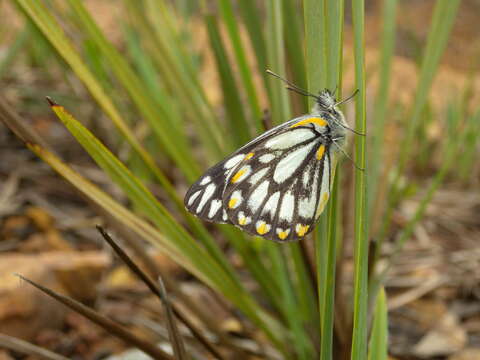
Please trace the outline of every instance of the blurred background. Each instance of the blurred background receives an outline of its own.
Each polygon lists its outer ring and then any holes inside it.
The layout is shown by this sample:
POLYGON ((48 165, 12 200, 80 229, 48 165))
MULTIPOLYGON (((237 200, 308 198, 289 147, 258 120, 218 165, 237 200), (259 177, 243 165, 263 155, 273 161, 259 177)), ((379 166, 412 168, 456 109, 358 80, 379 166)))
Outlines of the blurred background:
MULTIPOLYGON (((140 230, 123 219, 130 218, 89 198, 85 183, 74 186, 51 169, 55 160, 40 159, 6 126, 0 124, 0 333, 15 336, 73 359, 100 359, 130 349, 129 345, 11 275, 15 272, 80 301, 123 324, 135 334, 165 346, 169 343, 163 310, 155 298, 109 250, 94 227, 102 223, 119 240, 124 241, 140 263, 147 254, 153 267, 168 279, 167 289, 172 299, 217 347, 226 359, 307 358, 319 351, 316 310, 294 310, 316 308, 314 239, 306 239, 302 246, 288 248, 293 264, 260 239, 247 239, 235 229, 197 222, 182 212, 181 201, 189 185, 206 169, 267 128, 309 111, 306 98, 288 92, 264 73, 268 68, 313 91, 337 85, 344 98, 357 89, 351 2, 345 2, 343 38, 326 34, 325 47, 339 47, 339 69, 327 64, 328 75, 321 74, 323 84, 312 84, 312 58, 305 54, 305 5, 300 1, 286 1, 281 7, 269 1, 107 1, 39 1, 41 8, 29 1, 0 0, 0 79, 2 120, 20 127, 79 174, 155 228, 161 234, 141 239, 140 230), (158 200, 158 215, 135 192, 91 158, 71 134, 83 131, 65 127, 45 101, 46 95, 64 107, 125 164, 158 200), (234 302, 236 279, 228 289, 201 268, 202 258, 183 254, 189 245, 185 233, 212 258, 212 264, 228 263, 226 274, 235 273, 239 284, 269 314, 307 343, 282 350, 261 320, 254 320, 257 307, 234 302), (290 275, 290 288, 284 288, 276 273, 293 274, 300 266, 304 279, 290 275), (300 292, 286 305, 279 299, 290 289, 300 292), (272 10, 282 11, 278 20, 272 14, 272 10)), ((456 2, 425 0, 366 0, 365 5, 365 65, 367 136, 367 214, 371 286, 383 284, 388 297, 388 359, 480 359, 480 169, 479 161, 480 107, 480 0, 456 2)), ((342 162, 338 177, 337 226, 335 310, 349 309, 353 278, 354 168, 349 160, 342 162)), ((334 317, 334 349, 348 347, 351 325, 351 311, 334 317)), ((199 358, 214 358, 184 326, 180 328, 189 352, 199 358)), ((26 355, 0 347, 0 359, 35 359, 26 355)), ((355 123, 355 106, 352 100, 343 109, 352 128, 355 123)), ((346 352, 332 358, 347 358, 346 352)), ((352 145, 346 152, 356 153, 352 145)))

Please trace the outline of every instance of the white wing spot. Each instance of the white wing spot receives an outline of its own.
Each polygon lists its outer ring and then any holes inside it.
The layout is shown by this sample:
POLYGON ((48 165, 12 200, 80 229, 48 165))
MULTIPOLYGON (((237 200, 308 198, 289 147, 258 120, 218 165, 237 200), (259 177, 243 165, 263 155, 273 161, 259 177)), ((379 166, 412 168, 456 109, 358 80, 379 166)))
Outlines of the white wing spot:
POLYGON ((225 169, 229 169, 234 167, 235 166, 242 160, 246 157, 245 156, 244 154, 238 154, 227 161, 225 162, 224 167, 225 169))
POLYGON ((204 177, 201 181, 200 184, 201 185, 205 185, 211 182, 211 177, 209 176, 204 177))
POLYGON ((288 179, 299 167, 315 145, 315 142, 312 142, 290 153, 279 162, 276 167, 274 173, 273 178, 277 183, 281 183, 288 179))
POLYGON ((259 157, 258 160, 262 163, 267 163, 274 159, 275 157, 276 156, 270 153, 268 153, 259 157))
POLYGON ((222 219, 223 221, 227 221, 228 220, 228 216, 225 209, 223 209, 222 219))
POLYGON ((295 202, 295 198, 291 191, 292 190, 288 190, 283 197, 281 205, 279 214, 279 218, 288 221, 286 222, 291 222, 293 218, 294 208, 295 202))
POLYGON ((190 197, 187 204, 189 205, 187 206, 191 206, 195 200, 200 194, 202 191, 203 190, 199 190, 197 191, 193 194, 190 197))
POLYGON ((307 129, 299 129, 292 131, 288 131, 282 134, 275 136, 266 142, 265 144, 265 148, 278 150, 288 149, 296 145, 313 138, 316 134, 312 131, 307 129))
POLYGON ((251 208, 251 212, 254 213, 258 210, 260 206, 263 202, 268 193, 269 181, 265 180, 256 188, 250 196, 248 202, 248 206, 251 208))
POLYGON ((265 175, 269 168, 267 167, 257 171, 249 178, 248 182, 253 185, 254 184, 255 184, 265 175))
POLYGON ((206 203, 213 194, 215 190, 216 186, 212 183, 205 188, 205 189, 204 193, 200 202, 197 208, 197 213, 200 213, 206 203))
POLYGON ((222 204, 221 200, 217 199, 213 200, 212 199, 208 215, 209 218, 213 218, 220 208, 222 204))
POLYGON ((270 197, 263 208, 262 215, 267 213, 270 212, 271 216, 274 217, 277 207, 278 201, 280 197, 280 192, 278 191, 271 195, 270 197))

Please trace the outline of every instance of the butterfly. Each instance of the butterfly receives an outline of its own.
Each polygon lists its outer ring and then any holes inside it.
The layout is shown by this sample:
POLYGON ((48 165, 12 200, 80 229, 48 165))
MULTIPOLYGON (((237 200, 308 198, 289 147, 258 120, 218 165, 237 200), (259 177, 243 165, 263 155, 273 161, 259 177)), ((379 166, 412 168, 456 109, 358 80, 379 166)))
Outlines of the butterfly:
POLYGON ((190 187, 185 196, 184 203, 187 210, 199 218, 210 222, 232 224, 250 234, 260 236, 271 240, 283 242, 299 240, 312 231, 317 220, 325 208, 331 192, 336 164, 347 143, 347 129, 357 133, 348 127, 342 112, 338 109, 338 105, 352 98, 356 93, 342 101, 337 102, 333 93, 326 89, 314 95, 296 86, 274 73, 269 73, 288 83, 287 89, 315 98, 315 104, 310 113, 293 119, 273 128, 252 140, 229 156, 209 169, 190 187))

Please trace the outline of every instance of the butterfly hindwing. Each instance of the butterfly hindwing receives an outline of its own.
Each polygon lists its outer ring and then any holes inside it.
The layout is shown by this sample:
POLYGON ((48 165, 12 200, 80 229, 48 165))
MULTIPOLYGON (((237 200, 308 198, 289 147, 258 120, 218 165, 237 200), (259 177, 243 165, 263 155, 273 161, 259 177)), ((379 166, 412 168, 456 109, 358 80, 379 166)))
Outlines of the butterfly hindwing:
POLYGON ((187 192, 184 199, 184 204, 187 210, 203 220, 220 223, 231 223, 222 204, 222 196, 230 176, 240 162, 242 162, 249 153, 251 149, 255 148, 258 144, 272 137, 284 128, 304 117, 300 117, 280 125, 264 133, 251 141, 222 161, 213 166, 192 185, 187 192))
POLYGON ((230 222, 238 226, 243 230, 249 233, 278 241, 291 241, 300 239, 313 229, 313 225, 323 209, 324 204, 329 195, 329 181, 330 149, 326 139, 309 126, 292 127, 291 126, 266 139, 250 150, 246 157, 231 173, 228 179, 223 196, 223 206, 226 210, 230 222), (323 203, 322 209, 318 207, 323 203))

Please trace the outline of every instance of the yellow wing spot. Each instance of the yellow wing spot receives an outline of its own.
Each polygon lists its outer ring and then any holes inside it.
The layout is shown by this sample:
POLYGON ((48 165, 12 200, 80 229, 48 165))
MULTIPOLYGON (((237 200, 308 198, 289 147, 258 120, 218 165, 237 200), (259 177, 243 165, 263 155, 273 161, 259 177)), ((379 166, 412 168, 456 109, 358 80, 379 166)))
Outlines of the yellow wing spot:
POLYGON ((256 226, 257 232, 258 234, 263 235, 269 231, 269 227, 264 221, 260 221, 262 222, 257 223, 257 228, 256 226))
POLYGON ((242 168, 244 169, 241 169, 232 177, 231 182, 233 183, 237 182, 240 178, 247 170, 247 169, 242 168))
POLYGON ((249 153, 245 156, 244 160, 247 160, 253 157, 255 155, 253 154, 255 153, 251 152, 249 153))
POLYGON ((309 228, 309 225, 307 225, 297 224, 296 228, 297 234, 301 237, 303 237, 305 235, 309 228))
POLYGON ((282 231, 278 233, 278 237, 282 240, 284 240, 288 235, 289 234, 285 231, 282 231))
POLYGON ((239 218, 239 225, 244 225, 246 224, 246 220, 247 220, 245 216, 243 216, 239 218))
POLYGON ((317 117, 311 117, 313 118, 308 118, 300 121, 292 125, 291 128, 299 126, 304 126, 308 124, 313 123, 321 127, 325 127, 328 123, 325 119, 317 117))
POLYGON ((321 145, 318 149, 316 155, 317 160, 321 160, 324 154, 325 150, 325 146, 323 145, 321 145))
POLYGON ((232 209, 236 204, 238 200, 237 198, 232 198, 229 200, 228 207, 232 209))

